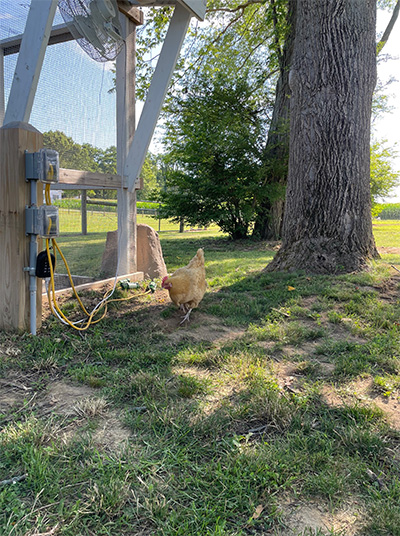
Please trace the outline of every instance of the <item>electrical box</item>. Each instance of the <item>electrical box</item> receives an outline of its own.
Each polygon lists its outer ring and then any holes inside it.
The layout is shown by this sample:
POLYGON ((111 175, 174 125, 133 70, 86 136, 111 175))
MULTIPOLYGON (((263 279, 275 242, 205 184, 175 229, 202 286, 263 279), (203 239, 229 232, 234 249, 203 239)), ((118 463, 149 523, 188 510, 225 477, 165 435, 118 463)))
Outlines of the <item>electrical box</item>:
POLYGON ((40 237, 45 238, 53 238, 59 236, 59 219, 58 208, 50 205, 43 205, 38 208, 38 233, 40 237))
POLYGON ((34 153, 25 152, 26 176, 26 180, 30 180, 34 179, 39 180, 44 183, 58 183, 59 179, 59 155, 57 151, 50 149, 42 149, 34 153))

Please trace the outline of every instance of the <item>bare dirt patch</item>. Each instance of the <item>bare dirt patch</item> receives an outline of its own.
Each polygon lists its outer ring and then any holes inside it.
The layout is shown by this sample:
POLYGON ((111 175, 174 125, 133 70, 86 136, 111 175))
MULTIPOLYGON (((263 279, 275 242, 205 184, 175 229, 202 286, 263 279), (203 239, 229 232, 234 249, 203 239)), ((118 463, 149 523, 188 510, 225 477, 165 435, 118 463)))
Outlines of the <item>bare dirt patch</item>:
POLYGON ((378 247, 378 252, 381 254, 400 254, 400 248, 398 247, 378 247))
POLYGON ((390 425, 395 429, 400 430, 400 395, 397 393, 387 397, 383 396, 374 389, 372 378, 355 380, 347 385, 346 388, 339 391, 332 386, 325 385, 322 390, 323 397, 326 403, 333 407, 340 407, 349 403, 354 403, 355 399, 366 406, 370 406, 374 405, 381 409, 390 425))
POLYGON ((70 416, 78 414, 75 408, 76 404, 83 399, 91 397, 95 395, 96 391, 88 386, 82 385, 75 385, 60 381, 58 381, 49 385, 49 387, 45 396, 41 403, 42 407, 46 406, 52 409, 56 413, 60 415, 70 416))
POLYGON ((100 448, 108 450, 112 452, 118 450, 125 445, 131 436, 130 432, 121 423, 118 412, 114 411, 109 411, 99 422, 95 433, 93 437, 94 444, 100 447, 100 448))
POLYGON ((303 359, 307 359, 312 357, 314 353, 317 346, 321 344, 320 341, 313 341, 311 342, 304 342, 300 345, 296 346, 288 345, 282 349, 282 353, 285 357, 290 358, 299 357, 303 359))
POLYGON ((84 385, 76 385, 59 381, 51 384, 42 404, 52 407, 54 413, 67 416, 78 416, 82 419, 91 418, 98 418, 97 427, 93 437, 93 442, 98 448, 105 449, 112 451, 118 450, 130 437, 130 433, 122 424, 117 411, 108 410, 105 401, 98 397, 98 392, 94 389, 84 385))
POLYGON ((187 323, 180 325, 180 318, 178 310, 176 315, 168 319, 160 319, 159 323, 159 327, 171 342, 177 343, 183 340, 192 340, 196 342, 204 341, 219 345, 240 338, 245 333, 245 329, 237 328, 232 328, 224 325, 222 321, 204 314, 197 311, 192 312, 193 318, 187 323))
POLYGON ((11 421, 13 413, 17 415, 23 411, 34 411, 39 418, 47 418, 53 415, 58 415, 66 418, 60 429, 59 439, 67 443, 78 434, 89 418, 96 418, 97 427, 92 438, 95 445, 100 449, 115 451, 122 447, 132 434, 122 424, 118 412, 108 408, 105 400, 100 397, 95 389, 85 385, 77 385, 61 381, 50 382, 47 389, 38 392, 27 386, 32 380, 31 376, 17 375, 10 375, 0 381, 0 414, 4 414, 3 423, 11 421))
POLYGON ((10 374, 5 378, 0 380, 0 413, 7 414, 17 409, 23 405, 25 401, 35 396, 35 394, 32 389, 28 386, 28 382, 25 381, 24 377, 19 374, 10 374))
POLYGON ((286 527, 273 533, 277 536, 299 536, 305 534, 310 534, 310 531, 322 531, 323 535, 328 535, 333 531, 340 532, 349 536, 355 536, 362 526, 362 520, 365 520, 365 512, 356 509, 355 505, 348 506, 336 511, 329 511, 326 506, 315 502, 310 502, 306 503, 289 503, 281 505, 282 514, 281 521, 286 527))

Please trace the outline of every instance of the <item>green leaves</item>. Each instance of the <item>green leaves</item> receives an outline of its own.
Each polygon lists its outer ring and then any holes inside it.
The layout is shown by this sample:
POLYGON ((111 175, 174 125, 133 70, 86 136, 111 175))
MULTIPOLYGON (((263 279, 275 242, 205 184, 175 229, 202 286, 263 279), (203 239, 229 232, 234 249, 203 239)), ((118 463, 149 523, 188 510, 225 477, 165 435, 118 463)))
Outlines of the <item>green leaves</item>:
POLYGON ((371 145, 370 175, 372 206, 377 204, 378 198, 388 197, 392 191, 399 183, 399 173, 394 171, 392 165, 393 158, 395 157, 396 152, 393 148, 387 147, 386 140, 376 141, 371 145))
POLYGON ((170 114, 166 124, 166 142, 169 170, 167 177, 166 190, 161 196, 164 203, 163 214, 168 217, 181 218, 189 224, 207 225, 213 222, 235 239, 246 237, 254 220, 257 199, 266 194, 260 186, 263 167, 262 150, 266 134, 266 120, 263 107, 253 90, 253 86, 245 75, 232 79, 220 73, 211 79, 203 73, 183 96, 176 96, 169 107, 170 114))

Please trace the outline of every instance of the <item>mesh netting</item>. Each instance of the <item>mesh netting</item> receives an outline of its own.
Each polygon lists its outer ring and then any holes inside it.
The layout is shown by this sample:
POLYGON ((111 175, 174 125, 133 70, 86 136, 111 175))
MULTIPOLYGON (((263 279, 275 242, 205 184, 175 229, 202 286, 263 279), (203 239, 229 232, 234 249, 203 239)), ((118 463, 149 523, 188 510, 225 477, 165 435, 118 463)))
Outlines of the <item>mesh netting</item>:
MULTIPOLYGON (((45 57, 29 122, 44 135, 46 144, 59 151, 61 167, 91 171, 116 172, 116 96, 114 90, 114 62, 99 63, 90 58, 75 41, 47 46, 45 57)), ((74 274, 102 278, 101 266, 107 232, 117 229, 117 206, 104 207, 88 205, 87 220, 87 235, 82 235, 81 191, 64 190, 63 194, 65 207, 60 208, 60 243, 74 274)), ((1 0, 0 40, 23 34, 31 2, 16 2, 12 0, 1 0)), ((4 90, 6 107, 19 54, 11 54, 4 57, 4 90)), ((110 196, 109 202, 116 202, 116 191, 99 192, 91 191, 87 196, 98 200, 110 196)), ((58 10, 53 25, 64 23, 58 10)), ((53 203, 62 195, 58 193, 52 193, 53 203)), ((63 265, 59 264, 56 271, 66 272, 63 265)))
MULTIPOLYGON (((87 143, 103 149, 116 145, 116 101, 114 89, 114 62, 99 63, 92 60, 75 42, 71 41, 47 47, 46 53, 33 106, 30 123, 40 131, 44 132, 60 130, 80 145, 87 143)), ((29 1, 21 4, 11 0, 2 0, 2 10, 4 14, 0 21, 0 39, 23 33, 29 8, 29 1)), ((5 99, 7 103, 18 55, 14 54, 4 57, 5 99)), ((64 22, 57 11, 54 25, 64 22)))

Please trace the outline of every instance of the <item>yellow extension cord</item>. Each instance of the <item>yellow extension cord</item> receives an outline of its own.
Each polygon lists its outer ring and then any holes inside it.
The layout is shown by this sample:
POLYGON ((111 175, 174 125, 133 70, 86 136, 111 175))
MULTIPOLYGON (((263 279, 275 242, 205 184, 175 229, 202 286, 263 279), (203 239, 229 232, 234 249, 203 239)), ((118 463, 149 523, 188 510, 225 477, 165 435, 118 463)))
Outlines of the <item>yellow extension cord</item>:
MULTIPOLYGON (((70 270, 66 260, 62 252, 55 239, 51 239, 55 258, 57 250, 60 255, 66 268, 73 292, 79 304, 81 309, 87 317, 86 324, 82 327, 75 325, 83 320, 73 323, 67 318, 61 310, 57 303, 55 292, 54 274, 53 265, 50 252, 50 239, 46 237, 46 248, 50 271, 50 283, 48 287, 48 300, 51 311, 54 316, 57 316, 73 328, 79 331, 86 331, 90 326, 99 322, 105 317, 107 313, 108 303, 123 301, 127 301, 135 297, 139 297, 148 294, 151 290, 125 298, 114 299, 106 301, 107 299, 114 291, 114 289, 107 291, 101 301, 105 302, 101 306, 96 308, 90 314, 86 309, 79 296, 74 285, 70 270), (105 309, 101 317, 94 320, 95 315, 104 308, 105 309)), ((45 188, 45 199, 46 205, 51 205, 50 190, 50 184, 48 183, 45 188)), ((48 231, 50 234, 51 224, 51 219, 50 221, 48 231)))

